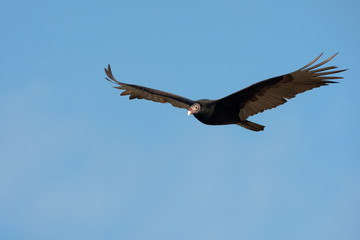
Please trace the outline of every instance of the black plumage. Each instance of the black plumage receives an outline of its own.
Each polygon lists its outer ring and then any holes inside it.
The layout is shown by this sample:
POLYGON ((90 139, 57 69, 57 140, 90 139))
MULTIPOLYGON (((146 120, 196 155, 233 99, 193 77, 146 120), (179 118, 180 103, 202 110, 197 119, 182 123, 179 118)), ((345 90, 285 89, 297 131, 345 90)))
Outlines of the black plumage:
POLYGON ((322 86, 337 82, 331 80, 343 78, 332 74, 343 72, 347 69, 328 71, 338 67, 333 66, 318 68, 333 59, 337 54, 334 55, 320 63, 313 65, 322 55, 322 54, 305 66, 296 71, 259 82, 223 98, 216 100, 203 99, 195 101, 188 99, 178 95, 141 86, 119 82, 114 77, 111 71, 110 64, 106 70, 107 80, 116 84, 115 88, 125 90, 120 95, 130 95, 128 99, 145 99, 162 103, 169 103, 176 107, 188 109, 188 115, 193 114, 200 122, 210 125, 217 125, 236 124, 254 131, 262 131, 264 126, 248 121, 247 118, 263 111, 274 108, 287 102, 287 99, 291 99, 300 93, 322 86))

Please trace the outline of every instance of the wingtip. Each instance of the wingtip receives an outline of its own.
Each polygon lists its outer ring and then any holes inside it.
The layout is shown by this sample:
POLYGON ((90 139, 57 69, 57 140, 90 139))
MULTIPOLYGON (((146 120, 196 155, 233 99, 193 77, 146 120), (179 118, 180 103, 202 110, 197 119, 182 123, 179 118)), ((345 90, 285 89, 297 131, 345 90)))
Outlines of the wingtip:
POLYGON ((309 67, 321 58, 324 53, 323 51, 322 53, 309 63, 303 67, 298 70, 302 70, 309 67))
POLYGON ((108 72, 108 70, 110 66, 108 63, 108 66, 104 68, 106 75, 108 72))
POLYGON ((106 73, 107 72, 110 70, 111 70, 110 64, 108 64, 108 66, 104 68, 106 73))
POLYGON ((316 68, 321 66, 333 59, 339 52, 336 53, 330 57, 319 63, 315 65, 313 65, 323 54, 324 52, 322 53, 316 58, 311 62, 299 70, 304 70, 305 68, 308 72, 309 71, 316 68))

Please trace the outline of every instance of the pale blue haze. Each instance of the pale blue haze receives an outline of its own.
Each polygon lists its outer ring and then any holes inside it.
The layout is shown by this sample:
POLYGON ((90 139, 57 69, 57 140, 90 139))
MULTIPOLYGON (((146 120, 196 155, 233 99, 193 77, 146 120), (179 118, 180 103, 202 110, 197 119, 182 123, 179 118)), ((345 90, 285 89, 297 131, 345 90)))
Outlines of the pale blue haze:
POLYGON ((281 240, 355 240, 360 239, 360 98, 360 50, 360 2, 355 0, 335 1, 196 1, 17 1, 0 2, 0 239, 53 240, 105 239, 110 240, 208 240, 212 239, 281 240), (314 90, 298 96, 285 105, 251 118, 254 122, 267 126, 264 132, 256 133, 237 126, 207 126, 186 115, 186 111, 168 105, 138 100, 130 101, 105 81, 104 67, 111 63, 115 75, 119 80, 168 91, 193 99, 222 97, 258 81, 293 71, 307 63, 324 51, 324 57, 341 52, 331 63, 350 70, 341 74, 344 78, 339 84, 314 90))

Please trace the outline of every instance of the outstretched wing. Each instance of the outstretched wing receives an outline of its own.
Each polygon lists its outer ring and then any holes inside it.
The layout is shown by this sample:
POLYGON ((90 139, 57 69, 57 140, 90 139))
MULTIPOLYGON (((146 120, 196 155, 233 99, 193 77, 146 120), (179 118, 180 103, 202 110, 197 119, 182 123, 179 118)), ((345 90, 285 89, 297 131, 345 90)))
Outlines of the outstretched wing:
POLYGON ((327 85, 330 83, 338 83, 330 80, 336 79, 340 79, 343 77, 333 76, 331 75, 333 74, 342 72, 348 69, 341 70, 329 71, 338 67, 333 66, 321 68, 318 68, 333 59, 338 54, 335 54, 329 58, 315 65, 312 65, 322 56, 322 54, 305 66, 294 72, 259 82, 219 100, 217 101, 221 106, 234 109, 237 108, 239 112, 239 116, 242 121, 249 117, 266 110, 274 108, 287 102, 287 99, 294 98, 297 94, 322 86, 327 85))
POLYGON ((124 90, 120 95, 130 95, 129 98, 130 100, 135 98, 140 99, 144 99, 162 103, 170 103, 175 107, 189 109, 193 102, 192 100, 173 94, 166 92, 153 89, 137 85, 123 83, 116 80, 113 75, 109 64, 107 70, 105 67, 105 72, 108 78, 105 78, 109 81, 117 85, 113 88, 124 90))

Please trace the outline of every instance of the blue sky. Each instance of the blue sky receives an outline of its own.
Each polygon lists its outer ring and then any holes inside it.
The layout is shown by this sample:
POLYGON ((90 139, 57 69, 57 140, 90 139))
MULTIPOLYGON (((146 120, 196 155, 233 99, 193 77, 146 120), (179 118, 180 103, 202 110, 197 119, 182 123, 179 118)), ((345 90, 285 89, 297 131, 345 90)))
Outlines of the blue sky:
POLYGON ((360 187, 359 138, 360 134, 359 79, 360 5, 357 1, 132 1, 4 1, 0 3, 1 28, 0 63, 0 239, 158 239, 360 239, 360 187), (186 111, 168 105, 139 100, 130 101, 105 81, 104 67, 110 63, 118 80, 168 91, 193 99, 207 98, 212 99, 220 98, 258 81, 297 70, 323 52, 325 57, 341 52, 331 63, 350 70, 341 74, 344 78, 341 83, 302 94, 284 105, 250 118, 255 122, 266 126, 265 132, 255 133, 237 126, 207 126, 186 115, 186 111))

